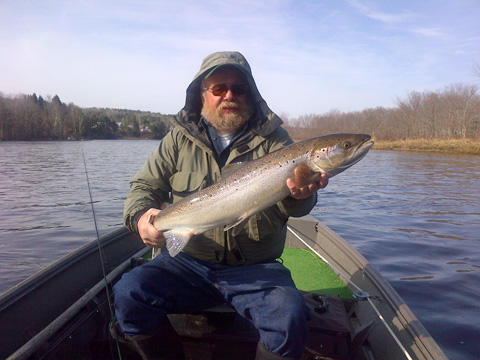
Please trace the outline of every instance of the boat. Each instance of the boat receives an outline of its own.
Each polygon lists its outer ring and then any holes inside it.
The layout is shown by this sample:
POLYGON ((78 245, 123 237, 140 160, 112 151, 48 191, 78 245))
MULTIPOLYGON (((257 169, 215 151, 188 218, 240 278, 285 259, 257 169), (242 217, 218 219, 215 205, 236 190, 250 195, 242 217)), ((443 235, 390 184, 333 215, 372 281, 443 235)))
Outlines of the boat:
MULTIPOLYGON (((289 219, 286 248, 281 260, 290 270, 297 286, 302 292, 314 315, 309 325, 310 333, 302 359, 447 359, 443 351, 393 288, 367 260, 341 237, 312 216, 289 219)), ((108 325, 112 320, 112 286, 124 272, 149 260, 152 250, 144 245, 140 238, 122 227, 80 248, 27 279, 0 296, 0 358, 9 360, 40 359, 136 359, 136 355, 113 340, 108 331, 108 325)), ((181 337, 187 359, 254 359, 258 338, 257 330, 228 306, 222 305, 199 313, 169 315, 172 324, 181 337)))

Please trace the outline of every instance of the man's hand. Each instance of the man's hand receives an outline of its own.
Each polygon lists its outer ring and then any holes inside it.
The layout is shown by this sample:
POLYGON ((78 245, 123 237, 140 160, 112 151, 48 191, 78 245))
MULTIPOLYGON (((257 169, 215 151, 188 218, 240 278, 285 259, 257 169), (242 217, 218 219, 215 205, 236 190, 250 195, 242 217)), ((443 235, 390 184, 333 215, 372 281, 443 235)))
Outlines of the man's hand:
POLYGON ((301 182, 297 177, 297 172, 295 172, 295 180, 291 179, 292 178, 287 179, 287 186, 290 191, 290 196, 298 200, 305 199, 314 194, 317 190, 321 188, 325 188, 328 184, 328 175, 321 173, 319 180, 313 182, 307 186, 301 188, 297 188, 296 184, 301 182))
POLYGON ((147 246, 156 247, 161 247, 165 246, 165 239, 162 232, 157 230, 153 225, 153 221, 155 217, 161 210, 159 209, 151 208, 145 213, 141 216, 138 222, 137 226, 138 232, 143 241, 147 246))

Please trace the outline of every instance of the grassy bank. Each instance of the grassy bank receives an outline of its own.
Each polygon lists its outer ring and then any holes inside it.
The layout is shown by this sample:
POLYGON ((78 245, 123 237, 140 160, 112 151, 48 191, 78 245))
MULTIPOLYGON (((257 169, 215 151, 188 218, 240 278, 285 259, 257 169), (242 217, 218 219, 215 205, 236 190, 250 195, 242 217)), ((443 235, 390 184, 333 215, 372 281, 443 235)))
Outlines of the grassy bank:
POLYGON ((446 152, 460 154, 473 154, 480 155, 480 141, 477 141, 465 139, 439 140, 414 139, 414 140, 383 141, 379 140, 375 140, 375 146, 371 149, 380 150, 391 150, 414 151, 423 151, 446 152))

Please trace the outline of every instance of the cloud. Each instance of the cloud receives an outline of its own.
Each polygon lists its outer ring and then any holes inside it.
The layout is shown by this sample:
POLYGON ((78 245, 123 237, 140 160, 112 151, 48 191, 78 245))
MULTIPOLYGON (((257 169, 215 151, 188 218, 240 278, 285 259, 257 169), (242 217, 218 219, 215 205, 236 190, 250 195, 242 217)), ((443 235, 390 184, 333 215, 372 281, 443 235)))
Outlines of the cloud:
POLYGON ((447 39, 449 37, 439 28, 429 28, 415 27, 410 30, 414 33, 428 37, 443 39, 447 39))
POLYGON ((363 3, 356 0, 352 0, 348 2, 357 10, 362 14, 372 19, 377 20, 383 23, 390 24, 397 24, 406 23, 411 21, 418 17, 417 15, 410 11, 404 9, 402 13, 390 13, 377 11, 372 9, 363 3))

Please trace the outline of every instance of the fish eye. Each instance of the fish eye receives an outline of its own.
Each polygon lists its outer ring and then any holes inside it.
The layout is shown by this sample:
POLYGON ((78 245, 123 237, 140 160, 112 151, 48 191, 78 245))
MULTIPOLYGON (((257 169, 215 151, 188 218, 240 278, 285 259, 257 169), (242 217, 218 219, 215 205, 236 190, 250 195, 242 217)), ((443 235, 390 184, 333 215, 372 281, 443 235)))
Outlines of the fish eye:
POLYGON ((343 148, 346 149, 352 148, 351 147, 351 143, 349 141, 345 141, 343 144, 343 148))

